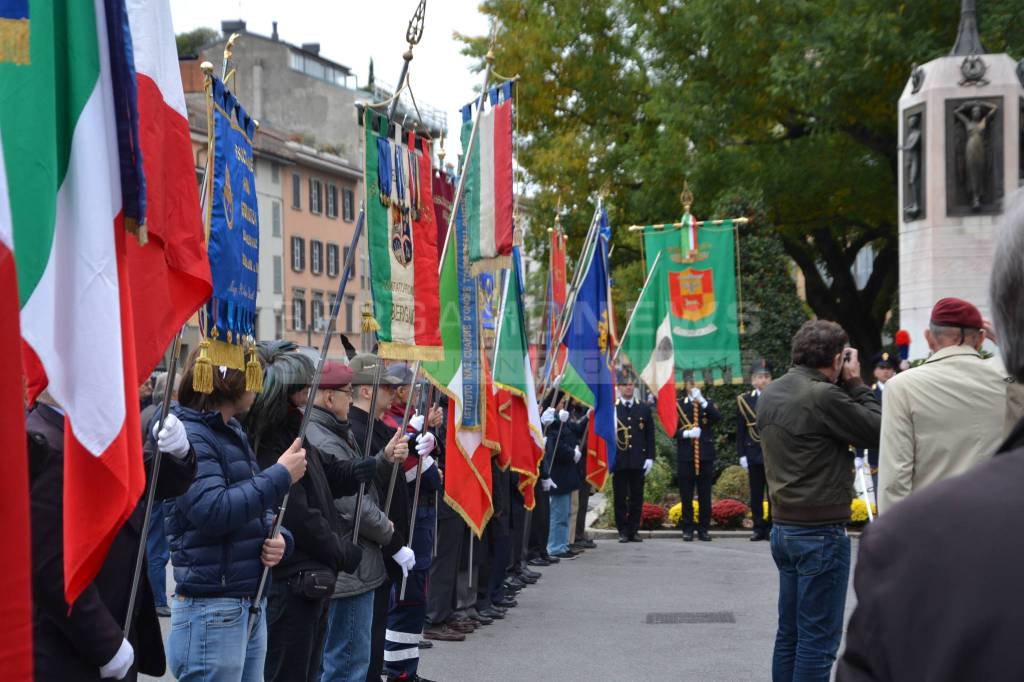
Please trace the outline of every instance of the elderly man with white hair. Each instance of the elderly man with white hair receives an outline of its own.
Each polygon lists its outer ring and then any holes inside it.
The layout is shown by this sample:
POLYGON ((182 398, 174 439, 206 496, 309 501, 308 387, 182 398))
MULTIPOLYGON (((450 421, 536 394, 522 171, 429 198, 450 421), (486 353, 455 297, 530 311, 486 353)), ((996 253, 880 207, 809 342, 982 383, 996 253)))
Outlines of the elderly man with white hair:
MULTIPOLYGON (((837 679, 841 682, 876 680, 925 680, 929 682, 1024 680, 1024 647, 1020 647, 1020 626, 1024 608, 1024 593, 1020 588, 1024 548, 1018 540, 1020 521, 1024 516, 1024 424, 1021 420, 993 455, 963 474, 934 483, 895 506, 867 530, 861 541, 855 575, 857 606, 849 624, 846 649, 839 664, 837 679)), ((1005 368, 1015 382, 1024 382, 1024 193, 1018 193, 1000 228, 990 287, 994 323, 1005 368)), ((965 406, 964 420, 972 421, 971 406, 965 406)), ((944 429, 952 432, 961 427, 950 422, 944 429)))

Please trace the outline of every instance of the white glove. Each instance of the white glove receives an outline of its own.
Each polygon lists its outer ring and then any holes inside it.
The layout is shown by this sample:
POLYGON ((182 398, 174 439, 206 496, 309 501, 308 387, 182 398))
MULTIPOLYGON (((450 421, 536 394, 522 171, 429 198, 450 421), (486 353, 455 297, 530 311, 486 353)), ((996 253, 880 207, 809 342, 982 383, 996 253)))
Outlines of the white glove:
POLYGON ((644 476, 648 475, 652 468, 654 463, 653 459, 645 459, 643 466, 643 470, 644 476))
POLYGON ((854 463, 855 465, 855 469, 857 470, 861 469, 864 465, 864 459, 865 458, 857 456, 859 457, 855 457, 854 463))
POLYGON ((545 409, 541 416, 541 423, 543 427, 547 427, 549 425, 554 422, 556 413, 554 408, 550 407, 545 409))
POLYGON ((392 559, 402 568, 403 576, 408 575, 408 573, 415 565, 415 554, 408 546, 404 546, 392 555, 392 559))
POLYGON ((580 460, 582 456, 582 454, 578 445, 577 445, 574 450, 574 463, 578 463, 580 460))
POLYGON ((436 438, 431 432, 425 432, 416 437, 416 451, 418 455, 422 457, 433 452, 436 446, 436 438))
POLYGON ((743 469, 747 470, 748 468, 748 461, 746 456, 742 456, 739 460, 740 465, 743 469))
POLYGON ((188 452, 190 447, 185 428, 178 418, 172 414, 168 414, 164 421, 163 429, 156 433, 159 426, 159 419, 153 424, 153 434, 156 439, 159 450, 178 458, 184 457, 188 452))
POLYGON ((561 423, 567 422, 569 418, 569 412, 563 409, 558 412, 558 417, 561 423))
POLYGON ((133 648, 127 639, 123 639, 120 647, 112 659, 104 665, 100 667, 100 677, 106 679, 124 679, 128 673, 134 661, 134 652, 133 648))
POLYGON ((549 478, 541 479, 542 490, 546 492, 557 488, 557 485, 549 478))
POLYGON ((699 439, 701 435, 701 427, 695 427, 691 429, 687 429, 683 431, 683 439, 699 439))
POLYGON ((417 412, 409 419, 408 425, 414 432, 418 433, 422 431, 425 419, 424 415, 420 414, 417 412))
POLYGON ((563 375, 559 375, 554 379, 553 383, 553 387, 556 389, 559 387, 563 379, 563 375))
MULTIPOLYGON (((430 467, 435 465, 436 463, 433 457, 428 455, 423 458, 420 471, 425 473, 430 467)), ((416 478, 416 467, 411 467, 405 471, 405 478, 408 484, 414 482, 416 478)))
POLYGON ((707 408, 707 400, 703 396, 699 388, 695 387, 690 391, 690 397, 692 401, 696 402, 703 408, 707 408))

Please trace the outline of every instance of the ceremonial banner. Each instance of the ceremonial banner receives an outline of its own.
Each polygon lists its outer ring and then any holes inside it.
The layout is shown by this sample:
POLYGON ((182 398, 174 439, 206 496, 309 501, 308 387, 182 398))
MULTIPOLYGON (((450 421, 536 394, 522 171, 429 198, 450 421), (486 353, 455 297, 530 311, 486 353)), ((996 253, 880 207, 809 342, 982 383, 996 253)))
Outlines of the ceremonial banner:
POLYGON ((212 284, 197 186, 195 180, 195 164, 168 0, 131 0, 128 8, 137 85, 140 139, 146 183, 144 195, 146 244, 134 239, 128 239, 128 258, 139 377, 148 377, 182 326, 211 296, 212 284))
MULTIPOLYGON (((24 369, 30 401, 44 388, 65 411, 63 539, 65 600, 71 605, 101 568, 111 542, 140 499, 145 483, 141 449, 134 338, 127 268, 117 117, 126 111, 115 107, 111 52, 123 63, 127 44, 109 40, 104 1, 31 4, 29 60, 19 65, 0 61, 0 156, 6 180, 0 183, 0 241, 13 255, 17 273, 24 369)), ((3 413, 5 421, 24 418, 21 409, 3 413)))
POLYGON ((438 287, 439 235, 436 219, 437 208, 433 196, 434 179, 428 142, 389 124, 385 117, 367 108, 363 120, 366 139, 365 173, 367 234, 374 313, 380 328, 377 333, 381 358, 438 360, 442 355, 439 321, 438 287))
POLYGON ((668 437, 674 437, 677 431, 678 417, 675 389, 675 355, 672 328, 675 311, 670 304, 670 272, 668 251, 663 251, 656 261, 632 313, 630 324, 620 346, 621 353, 629 359, 640 378, 657 398, 657 410, 662 424, 668 437))
POLYGON ((479 319, 478 281, 470 272, 468 260, 469 247, 467 230, 460 205, 454 230, 445 253, 440 276, 440 332, 443 350, 442 360, 424 362, 422 366, 427 378, 449 397, 448 421, 446 444, 445 500, 466 522, 479 538, 493 512, 492 500, 491 451, 487 444, 486 429, 487 400, 491 388, 483 361, 479 319))
POLYGON ((607 458, 603 463, 608 470, 614 470, 616 443, 615 387, 612 365, 614 350, 610 324, 609 287, 606 237, 602 234, 595 239, 590 253, 583 263, 584 275, 578 289, 565 340, 568 351, 566 368, 560 388, 584 404, 594 408, 591 418, 597 439, 603 441, 604 453, 595 447, 597 455, 607 458))
POLYGON ((558 326, 566 301, 567 292, 566 251, 566 238, 560 226, 549 231, 551 236, 549 250, 549 271, 544 318, 546 339, 545 347, 546 355, 544 371, 542 377, 544 382, 561 374, 564 366, 566 355, 565 345, 557 342, 558 326))
POLYGON ((199 318, 203 337, 209 340, 209 357, 213 364, 241 370, 246 369, 245 356, 246 344, 252 347, 255 321, 259 251, 259 230, 252 147, 252 140, 256 130, 255 122, 221 81, 214 77, 208 114, 210 118, 212 171, 207 178, 207 195, 208 252, 213 282, 213 293, 199 318))
POLYGON ((452 179, 444 169, 434 169, 432 173, 432 184, 435 218, 437 229, 438 266, 440 266, 440 254, 444 247, 447 237, 455 189, 452 179))
MULTIPOLYGON (((695 217, 689 213, 685 213, 680 220, 680 225, 646 225, 643 232, 645 259, 645 272, 650 273, 658 254, 667 249, 673 249, 678 250, 684 255, 697 248, 699 228, 695 217)), ((732 225, 732 221, 724 221, 723 226, 732 225)))
MULTIPOLYGON (((513 167, 512 160, 513 138, 512 82, 489 90, 490 107, 480 117, 476 146, 464 171, 467 175, 465 191, 466 218, 470 237, 469 246, 469 259, 474 272, 508 267, 513 245, 513 167)), ((463 149, 467 149, 473 126, 473 103, 462 108, 463 121, 461 135, 463 149)), ((484 97, 476 101, 477 106, 484 106, 484 97)))
POLYGON ((499 420, 503 453, 509 453, 512 470, 519 474, 518 487, 524 498, 527 510, 534 507, 534 486, 539 474, 539 467, 544 454, 542 431, 531 362, 529 354, 523 300, 522 268, 518 246, 513 251, 512 266, 505 281, 504 301, 495 348, 494 384, 498 389, 499 420))
MULTIPOLYGON (((645 228, 644 235, 646 256, 651 268, 660 252, 667 279, 667 297, 671 312, 671 328, 675 359, 675 380, 680 387, 685 374, 692 372, 696 383, 717 385, 742 382, 742 369, 739 343, 735 256, 735 235, 732 221, 727 220, 718 225, 704 225, 696 231, 697 247, 680 248, 680 243, 691 244, 691 238, 686 230, 645 228)), ((637 359, 629 356, 639 373, 644 368, 637 359)))

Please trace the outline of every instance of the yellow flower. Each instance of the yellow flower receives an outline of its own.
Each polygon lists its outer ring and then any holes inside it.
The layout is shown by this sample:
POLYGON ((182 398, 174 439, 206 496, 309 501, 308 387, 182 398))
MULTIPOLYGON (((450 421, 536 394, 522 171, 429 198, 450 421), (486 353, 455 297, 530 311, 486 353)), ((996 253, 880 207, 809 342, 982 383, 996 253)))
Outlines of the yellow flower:
MULTIPOLYGON (((855 523, 866 523, 869 519, 866 504, 862 498, 854 498, 851 503, 851 515, 850 520, 855 523)), ((877 508, 873 503, 872 508, 872 513, 877 516, 877 508)))
MULTIPOLYGON (((669 509, 668 516, 669 524, 673 527, 680 525, 682 518, 682 503, 680 502, 674 505, 669 509)), ((693 502, 693 515, 696 519, 699 507, 698 503, 695 499, 693 502)))

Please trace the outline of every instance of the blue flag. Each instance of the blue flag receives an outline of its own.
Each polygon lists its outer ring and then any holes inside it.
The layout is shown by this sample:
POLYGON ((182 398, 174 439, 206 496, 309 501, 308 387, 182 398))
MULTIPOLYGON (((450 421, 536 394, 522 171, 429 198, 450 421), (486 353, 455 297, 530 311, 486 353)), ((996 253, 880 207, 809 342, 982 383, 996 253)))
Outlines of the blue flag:
POLYGON ((605 441, 608 470, 613 471, 616 453, 616 422, 614 377, 612 359, 614 354, 613 341, 610 331, 611 315, 608 296, 609 288, 607 253, 607 242, 605 231, 601 229, 585 274, 579 286, 565 340, 568 351, 567 365, 561 388, 571 395, 594 409, 593 419, 595 435, 605 441))

